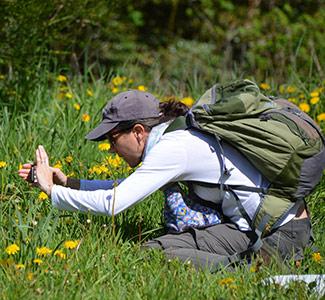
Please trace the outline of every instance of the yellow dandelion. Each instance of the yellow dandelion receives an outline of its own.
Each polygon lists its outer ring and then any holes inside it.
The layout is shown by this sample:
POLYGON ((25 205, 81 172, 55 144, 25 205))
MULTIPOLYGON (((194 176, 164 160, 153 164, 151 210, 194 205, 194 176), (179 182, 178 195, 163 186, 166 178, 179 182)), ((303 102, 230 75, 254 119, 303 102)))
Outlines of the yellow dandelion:
POLYGON ((270 90, 270 88, 271 88, 269 84, 265 83, 261 83, 260 86, 261 89, 266 90, 270 90))
POLYGON ((135 81, 133 79, 129 79, 128 82, 130 84, 131 84, 135 81))
POLYGON ((317 120, 318 122, 325 121, 325 113, 322 113, 317 116, 317 120))
POLYGON ((37 247, 36 250, 37 255, 42 256, 46 256, 51 254, 52 252, 52 250, 50 248, 46 247, 37 247))
POLYGON ((219 280, 219 285, 226 285, 224 286, 232 284, 235 280, 234 279, 229 277, 230 278, 226 278, 219 280))
POLYGON ((33 263, 37 265, 41 265, 43 262, 41 259, 37 258, 33 260, 33 263))
POLYGON ((70 164, 73 160, 73 157, 70 155, 66 157, 65 158, 66 163, 70 164))
POLYGON ((302 102, 304 103, 299 104, 299 108, 304 112, 308 113, 310 111, 310 107, 308 103, 302 102))
POLYGON ((63 75, 62 76, 61 74, 57 76, 57 81, 62 82, 60 83, 67 82, 67 77, 63 75))
POLYGON ((310 103, 313 105, 317 104, 319 102, 320 98, 321 97, 314 97, 310 99, 310 103))
POLYGON ((73 94, 70 92, 66 92, 65 95, 66 98, 71 99, 73 98, 73 94))
POLYGON ((90 115, 86 113, 85 112, 82 116, 82 121, 85 122, 89 122, 90 120, 90 115))
POLYGON ((115 94, 119 92, 119 88, 115 87, 114 86, 111 90, 113 94, 115 94))
POLYGON ((14 244, 9 245, 5 250, 6 253, 10 255, 13 255, 19 252, 20 251, 20 247, 18 245, 14 243, 14 244))
POLYGON ((0 80, 4 80, 5 79, 5 75, 1 74, 0 75, 0 80))
POLYGON ((294 86, 289 85, 286 89, 287 94, 288 93, 292 93, 296 92, 296 87, 294 86))
POLYGON ((23 264, 16 264, 15 267, 18 271, 19 270, 25 269, 25 265, 23 264))
POLYGON ((116 86, 122 85, 124 80, 125 79, 119 76, 117 76, 112 79, 112 83, 116 86))
POLYGON ((194 101, 192 97, 185 97, 183 98, 179 101, 187 106, 191 107, 194 103, 194 101))
POLYGON ((80 104, 79 103, 75 103, 73 106, 75 110, 79 111, 80 109, 80 104))
POLYGON ((113 167, 115 168, 119 167, 122 163, 122 158, 120 156, 116 155, 114 156, 109 156, 107 159, 108 164, 113 167))
POLYGON ((312 258, 314 262, 315 260, 315 262, 320 263, 322 259, 322 257, 320 253, 318 252, 316 252, 312 254, 312 258))
POLYGON ((28 272, 27 275, 27 279, 30 281, 32 281, 34 277, 34 274, 32 272, 28 272))
POLYGON ((136 88, 140 91, 147 91, 147 89, 144 85, 140 85, 136 88))
POLYGON ((78 246, 79 242, 79 240, 68 240, 64 242, 64 247, 68 249, 74 249, 78 246))
POLYGON ((92 90, 91 89, 87 89, 87 91, 86 92, 89 97, 92 97, 94 95, 92 90))
POLYGON ((280 85, 279 90, 280 93, 283 94, 285 93, 285 86, 284 85, 280 85))
POLYGON ((299 99, 305 99, 306 95, 305 97, 305 94, 301 93, 300 95, 299 93, 299 99))
POLYGON ((288 100, 289 101, 296 104, 298 102, 296 98, 294 97, 289 97, 288 100))
POLYGON ((319 92, 315 90, 316 91, 311 92, 310 95, 311 98, 318 97, 319 97, 319 92))
POLYGON ((3 168, 5 168, 7 165, 8 164, 4 161, 0 161, 0 169, 3 168))
POLYGON ((67 173, 67 177, 74 177, 75 175, 75 173, 73 171, 68 174, 67 173))
POLYGON ((61 250, 56 250, 54 253, 54 255, 62 259, 66 259, 66 254, 61 250))
POLYGON ((40 194, 38 196, 38 200, 43 201, 47 200, 48 199, 48 195, 44 192, 40 192, 40 194))
POLYGON ((62 169, 62 163, 59 159, 58 162, 57 160, 53 166, 55 168, 62 169))
POLYGON ((98 145, 98 149, 101 151, 106 151, 110 150, 110 144, 108 143, 101 143, 98 145))

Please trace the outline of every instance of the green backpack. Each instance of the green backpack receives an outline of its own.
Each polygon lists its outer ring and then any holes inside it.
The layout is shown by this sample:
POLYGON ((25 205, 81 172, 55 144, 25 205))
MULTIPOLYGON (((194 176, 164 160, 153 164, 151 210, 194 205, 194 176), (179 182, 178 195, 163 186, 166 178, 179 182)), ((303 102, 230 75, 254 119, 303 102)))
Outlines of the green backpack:
MULTIPOLYGON (((237 203, 242 214, 259 237, 263 237, 284 220, 288 211, 295 205, 301 205, 321 179, 325 165, 325 140, 317 124, 306 114, 299 110, 297 106, 283 99, 273 99, 262 94, 256 84, 248 80, 240 80, 224 85, 215 85, 205 92, 186 116, 176 118, 166 131, 170 131, 182 128, 196 129, 214 135, 219 141, 225 140, 241 152, 261 173, 270 183, 269 188, 256 188, 244 186, 225 185, 225 180, 229 173, 224 163, 222 176, 219 184, 221 189, 232 191, 241 190, 261 193, 261 203, 253 218, 249 218, 238 198, 237 203)), ((220 142, 219 144, 222 154, 222 148, 220 142)))

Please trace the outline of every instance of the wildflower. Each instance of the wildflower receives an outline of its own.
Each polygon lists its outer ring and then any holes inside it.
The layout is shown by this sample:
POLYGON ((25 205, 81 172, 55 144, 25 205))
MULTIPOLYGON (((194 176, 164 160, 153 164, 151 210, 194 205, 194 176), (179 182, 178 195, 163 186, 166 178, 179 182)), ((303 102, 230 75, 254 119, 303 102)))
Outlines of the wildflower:
POLYGON ((304 102, 300 104, 299 107, 302 111, 308 113, 310 111, 310 107, 309 104, 308 104, 304 102))
POLYGON ((79 103, 75 103, 73 106, 75 110, 79 111, 80 109, 80 104, 79 103))
POLYGON ((122 160, 120 156, 116 155, 114 157, 110 156, 109 156, 107 160, 108 164, 115 168, 119 167, 122 163, 122 160))
POLYGON ((0 161, 0 169, 3 168, 5 168, 7 165, 8 164, 4 161, 0 161))
POLYGON ((320 253, 318 252, 316 252, 312 254, 312 258, 314 262, 315 260, 315 262, 320 263, 322 259, 322 257, 320 253))
POLYGON ((146 91, 147 89, 144 85, 140 85, 136 88, 140 91, 146 91))
POLYGON ((79 242, 79 240, 69 240, 64 242, 64 247, 68 249, 74 249, 78 246, 79 242))
POLYGON ((40 192, 39 197, 38 195, 38 200, 43 201, 47 200, 48 199, 48 195, 44 192, 40 192))
POLYGON ((85 122, 89 122, 90 120, 90 115, 86 113, 85 112, 82 116, 82 121, 85 122))
POLYGON ((25 265, 23 264, 16 264, 15 267, 18 271, 19 270, 25 269, 25 265))
POLYGON ((189 107, 193 105, 194 101, 192 97, 186 97, 182 98, 180 102, 186 105, 186 106, 190 106, 189 107))
POLYGON ((43 263, 43 261, 41 259, 37 258, 33 260, 33 263, 37 265, 39 265, 43 263))
POLYGON ((110 144, 108 143, 101 143, 98 145, 98 149, 101 151, 108 151, 110 148, 110 144))
POLYGON ((119 76, 117 76, 112 79, 112 83, 116 86, 118 86, 122 84, 124 80, 125 79, 119 76))
POLYGON ((6 253, 10 255, 13 255, 19 252, 20 249, 18 245, 16 244, 12 244, 8 246, 5 250, 6 253))
POLYGON ((299 95, 300 100, 301 99, 305 99, 305 95, 302 93, 300 94, 299 95))
POLYGON ((71 99, 73 98, 73 94, 70 92, 66 92, 65 95, 66 98, 71 99))
POLYGON ((5 75, 1 74, 0 75, 0 80, 4 80, 5 79, 5 75))
POLYGON ((310 97, 314 98, 315 97, 319 97, 319 92, 315 90, 316 91, 314 91, 310 93, 310 97))
POLYGON ((56 80, 62 83, 63 82, 67 82, 67 77, 63 75, 59 74, 61 75, 58 75, 56 79, 58 79, 56 80))
POLYGON ((73 157, 70 155, 65 158, 66 163, 70 164, 73 160, 73 157))
POLYGON ((32 272, 28 272, 27 277, 28 280, 31 281, 32 281, 34 276, 32 272))
POLYGON ((89 220, 88 218, 86 221, 87 224, 90 224, 91 222, 90 218, 89 220))
POLYGON ((288 93, 292 93, 296 92, 296 87, 294 86, 290 86, 290 85, 286 88, 286 92, 288 93))
POLYGON ((135 81, 133 79, 129 79, 128 82, 130 84, 131 84, 135 81))
POLYGON ((289 97, 288 100, 289 101, 293 103, 297 103, 297 99, 294 97, 289 97))
POLYGON ((270 88, 271 88, 269 84, 265 83, 261 83, 260 86, 261 89, 266 90, 270 90, 270 88))
POLYGON ((37 247, 36 250, 37 255, 41 256, 45 256, 51 254, 52 252, 52 250, 50 248, 46 247, 37 247))
POLYGON ((111 89, 112 93, 115 94, 119 92, 119 89, 116 87, 115 87, 111 89))
POLYGON ((60 160, 56 161, 57 162, 53 165, 53 169, 54 168, 62 169, 62 164, 60 160))
POLYGON ((310 99, 310 103, 313 105, 317 104, 319 102, 320 98, 318 97, 314 97, 310 99))
POLYGON ((62 259, 66 259, 66 254, 61 250, 56 250, 54 253, 54 255, 62 259))
POLYGON ((87 91, 86 92, 89 97, 92 97, 94 95, 92 90, 91 89, 87 89, 87 91))
POLYGON ((232 284, 234 281, 234 279, 229 277, 227 278, 222 279, 219 281, 219 285, 223 285, 226 286, 232 284))
POLYGON ((318 122, 325 121, 325 113, 322 113, 317 116, 317 120, 318 122))
POLYGON ((285 86, 284 85, 280 85, 279 90, 280 93, 283 94, 285 93, 285 86))

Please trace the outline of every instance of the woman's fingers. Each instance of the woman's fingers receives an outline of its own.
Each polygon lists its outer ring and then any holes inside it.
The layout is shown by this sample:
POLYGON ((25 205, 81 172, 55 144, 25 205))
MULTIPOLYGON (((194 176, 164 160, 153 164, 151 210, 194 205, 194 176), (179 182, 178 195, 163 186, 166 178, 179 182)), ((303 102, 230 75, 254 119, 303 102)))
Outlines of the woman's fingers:
POLYGON ((39 145, 36 151, 36 158, 37 164, 44 164, 49 165, 48 155, 47 154, 43 146, 41 145, 39 145))

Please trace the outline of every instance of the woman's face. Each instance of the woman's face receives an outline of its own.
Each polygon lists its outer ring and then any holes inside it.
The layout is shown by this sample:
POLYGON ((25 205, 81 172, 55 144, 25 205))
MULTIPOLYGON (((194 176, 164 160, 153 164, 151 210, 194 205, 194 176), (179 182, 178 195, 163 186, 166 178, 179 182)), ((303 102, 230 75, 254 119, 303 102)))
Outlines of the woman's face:
POLYGON ((111 145, 111 152, 116 153, 124 159, 131 167, 135 167, 141 162, 141 158, 144 150, 147 138, 149 134, 145 129, 143 125, 139 124, 135 124, 132 129, 125 132, 118 132, 118 131, 110 133, 108 138, 111 145))

